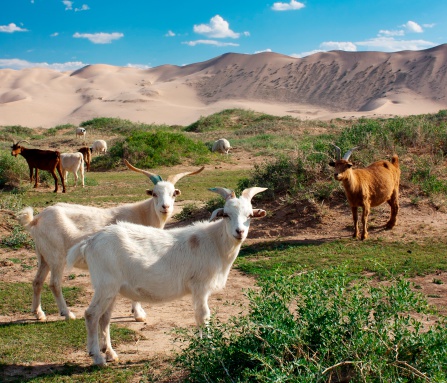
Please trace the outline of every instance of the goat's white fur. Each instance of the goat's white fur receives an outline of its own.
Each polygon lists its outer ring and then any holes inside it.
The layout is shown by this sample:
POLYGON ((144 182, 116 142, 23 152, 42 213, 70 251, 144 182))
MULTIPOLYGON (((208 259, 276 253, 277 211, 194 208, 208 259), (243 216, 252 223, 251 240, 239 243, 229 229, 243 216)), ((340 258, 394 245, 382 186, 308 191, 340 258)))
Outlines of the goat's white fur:
POLYGON ((102 140, 97 140, 95 141, 94 141, 91 148, 93 154, 94 153, 104 153, 104 155, 107 151, 107 145, 106 141, 102 140))
POLYGON ((78 171, 80 171, 80 174, 82 187, 84 187, 84 161, 82 153, 76 152, 78 153, 61 153, 60 157, 61 159, 61 166, 65 181, 67 182, 68 171, 69 172, 73 173, 75 181, 74 182, 74 186, 77 187, 78 175, 78 171))
MULTIPOLYGON (((38 270, 33 282, 33 297, 32 310, 38 320, 46 320, 46 316, 41 307, 41 291, 47 275, 51 270, 50 288, 56 300, 61 315, 68 319, 74 319, 75 315, 69 310, 63 297, 61 287, 68 249, 82 239, 103 228, 118 221, 125 221, 143 225, 156 227, 162 229, 173 213, 175 197, 180 195, 180 191, 173 186, 182 177, 199 173, 203 167, 199 171, 183 173, 168 177, 167 181, 157 181, 152 191, 148 190, 147 194, 152 194, 153 198, 138 202, 105 209, 89 206, 61 203, 48 207, 35 217, 33 217, 33 209, 28 207, 19 212, 17 217, 21 223, 30 233, 34 240, 38 262, 38 270)), ((139 303, 133 301, 132 308, 135 319, 139 321, 144 321, 146 314, 139 303)), ((128 167, 149 177, 157 176, 151 173, 134 167, 125 161, 128 167)))
POLYGON ((213 222, 199 222, 187 227, 165 230, 122 222, 107 227, 90 237, 78 243, 68 251, 67 268, 88 266, 93 287, 95 292, 91 304, 85 313, 88 351, 93 357, 94 364, 103 365, 108 361, 116 361, 118 357, 111 344, 109 328, 111 315, 116 296, 120 294, 131 299, 155 303, 167 302, 191 294, 194 308, 196 324, 200 327, 207 323, 210 317, 208 298, 212 292, 224 288, 231 268, 248 233, 251 218, 265 216, 265 210, 251 208, 251 199, 254 195, 267 189, 254 187, 245 190, 239 199, 228 189, 218 188, 212 190, 226 196, 225 208, 214 210, 210 220, 221 216, 226 218, 213 222), (101 339, 98 338, 98 325, 101 339), (105 351, 105 359, 101 352, 105 351))
POLYGON ((223 154, 229 154, 229 150, 231 149, 231 146, 228 140, 224 138, 222 138, 217 140, 213 143, 212 150, 213 152, 217 152, 216 151, 223 154))
POLYGON ((76 138, 81 137, 83 137, 85 141, 86 129, 84 128, 79 127, 77 128, 76 129, 76 138))

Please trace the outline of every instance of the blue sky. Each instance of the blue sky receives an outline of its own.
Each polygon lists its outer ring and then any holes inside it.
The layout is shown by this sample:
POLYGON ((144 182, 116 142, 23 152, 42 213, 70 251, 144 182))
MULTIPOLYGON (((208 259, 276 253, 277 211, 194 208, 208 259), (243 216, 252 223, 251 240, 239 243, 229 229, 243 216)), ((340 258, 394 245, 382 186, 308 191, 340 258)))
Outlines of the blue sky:
POLYGON ((167 64, 183 65, 204 61, 229 52, 251 54, 266 51, 301 57, 317 52, 339 49, 349 51, 380 51, 389 52, 426 49, 447 42, 447 0, 310 0, 261 0, 193 0, 189 1, 165 0, 72 0, 2 0, 0 16, 0 68, 22 69, 32 67, 45 67, 58 70, 73 70, 89 64, 105 64, 146 68, 167 64))

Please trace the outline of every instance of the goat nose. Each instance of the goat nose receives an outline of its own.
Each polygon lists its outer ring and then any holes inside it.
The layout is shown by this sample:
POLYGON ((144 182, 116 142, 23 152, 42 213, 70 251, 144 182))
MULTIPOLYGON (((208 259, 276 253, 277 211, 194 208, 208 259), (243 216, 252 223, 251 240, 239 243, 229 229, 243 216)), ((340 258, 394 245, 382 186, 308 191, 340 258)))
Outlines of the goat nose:
POLYGON ((242 235, 243 234, 245 230, 243 229, 236 229, 236 233, 240 235, 242 235))
POLYGON ((162 208, 167 210, 167 208, 168 210, 170 206, 166 204, 164 204, 163 203, 162 208))

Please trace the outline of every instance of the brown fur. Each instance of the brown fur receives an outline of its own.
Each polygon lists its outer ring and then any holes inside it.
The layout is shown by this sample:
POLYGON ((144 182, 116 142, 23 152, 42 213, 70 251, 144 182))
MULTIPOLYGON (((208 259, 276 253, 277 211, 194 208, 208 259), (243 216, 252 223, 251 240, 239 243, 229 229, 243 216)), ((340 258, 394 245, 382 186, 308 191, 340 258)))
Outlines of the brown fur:
POLYGON ((398 198, 399 196, 399 190, 400 172, 398 156, 393 155, 391 162, 383 160, 375 162, 365 168, 359 169, 352 169, 353 164, 347 160, 341 159, 329 164, 334 167, 334 178, 342 182, 344 187, 346 196, 351 207, 354 224, 354 238, 359 238, 358 219, 358 208, 362 207, 363 212, 362 217, 362 229, 361 240, 368 238, 367 224, 370 208, 378 206, 386 202, 391 206, 391 213, 390 218, 386 225, 386 229, 391 229, 396 225, 399 206, 398 198))
POLYGON ((35 181, 34 188, 37 188, 38 180, 38 169, 49 171, 53 176, 55 183, 55 188, 54 192, 58 192, 58 182, 56 174, 56 169, 60 176, 63 188, 63 193, 66 193, 65 182, 61 168, 60 153, 59 151, 32 149, 26 148, 18 144, 13 144, 11 154, 15 157, 20 154, 24 157, 28 164, 30 173, 30 181, 32 184, 33 178, 33 169, 35 169, 35 181))
POLYGON ((87 171, 88 173, 90 169, 91 158, 92 156, 91 151, 89 147, 82 147, 78 149, 78 153, 79 152, 83 154, 84 161, 86 165, 87 171))

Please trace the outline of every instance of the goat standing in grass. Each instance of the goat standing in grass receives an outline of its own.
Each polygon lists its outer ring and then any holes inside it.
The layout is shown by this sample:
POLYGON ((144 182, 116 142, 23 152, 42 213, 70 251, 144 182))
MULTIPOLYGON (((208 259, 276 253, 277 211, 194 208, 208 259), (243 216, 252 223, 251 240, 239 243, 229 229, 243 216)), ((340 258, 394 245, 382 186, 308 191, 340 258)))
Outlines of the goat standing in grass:
POLYGON ((84 162, 86 165, 86 169, 88 173, 90 170, 91 157, 92 157, 91 149, 89 147, 85 146, 80 148, 77 151, 83 154, 84 162))
POLYGON ((397 224, 397 216, 399 208, 399 192, 400 172, 398 156, 393 154, 391 162, 384 160, 375 162, 365 168, 359 169, 352 169, 353 163, 348 161, 355 147, 347 151, 341 159, 341 149, 334 145, 337 155, 336 161, 332 161, 328 164, 334 168, 334 178, 343 183, 346 196, 351 207, 354 224, 354 238, 359 238, 358 217, 358 208, 362 207, 363 212, 362 217, 362 229, 361 240, 368 238, 367 226, 368 218, 371 207, 375 207, 387 202, 391 208, 391 213, 390 218, 386 225, 386 229, 391 229, 397 224))
POLYGON ((108 361, 116 361, 118 357, 111 344, 109 328, 114 303, 118 294, 133 299, 155 303, 164 303, 191 294, 197 324, 200 328, 207 323, 210 317, 208 298, 214 291, 224 288, 231 268, 248 233, 251 218, 265 217, 266 212, 261 209, 252 209, 251 197, 267 189, 256 187, 243 190, 241 197, 237 199, 233 191, 222 188, 209 189, 220 194, 226 199, 224 207, 216 210, 212 214, 209 222, 199 222, 187 227, 165 230, 122 222, 109 226, 87 239, 77 244, 69 250, 67 260, 68 269, 74 266, 83 268, 88 267, 95 292, 91 304, 85 313, 88 351, 93 358, 94 364, 103 365, 108 361), (219 217, 224 218, 213 223, 219 217), (105 352, 105 359, 101 352, 105 352))
MULTIPOLYGON (((74 319, 75 315, 69 310, 63 297, 61 287, 68 249, 76 243, 108 225, 121 221, 125 221, 143 225, 156 227, 162 229, 173 213, 175 197, 180 195, 180 191, 174 187, 175 183, 183 177, 196 174, 202 171, 203 167, 196 171, 176 174, 168 177, 167 181, 163 181, 160 176, 134 167, 125 160, 126 165, 132 170, 146 175, 155 185, 153 189, 146 192, 153 198, 138 202, 105 209, 96 207, 73 204, 59 203, 44 209, 41 213, 34 217, 32 208, 28 207, 19 212, 17 216, 20 222, 30 233, 34 240, 38 262, 38 270, 33 282, 33 297, 32 310, 38 320, 44 321, 46 317, 41 307, 41 291, 47 275, 51 270, 51 278, 49 286, 56 300, 61 315, 68 319, 74 319)), ((133 302, 132 309, 136 321, 144 321, 146 315, 139 302, 133 302)))
POLYGON ((65 180, 68 184, 67 178, 68 180, 68 172, 73 173, 74 177, 74 186, 77 187, 78 175, 78 171, 80 171, 81 183, 82 187, 84 187, 84 157, 82 153, 78 152, 74 153, 61 153, 60 157, 61 159, 61 167, 62 171, 65 180))
POLYGON ((34 188, 37 188, 38 182, 38 169, 49 171, 54 178, 55 186, 54 192, 58 192, 58 181, 56 171, 57 170, 61 179, 63 190, 64 194, 66 191, 64 178, 61 166, 60 153, 59 151, 35 149, 26 148, 20 145, 20 142, 30 142, 22 140, 15 143, 13 142, 11 154, 16 157, 20 154, 25 158, 29 167, 30 181, 32 184, 33 180, 33 171, 35 168, 35 181, 34 188))

